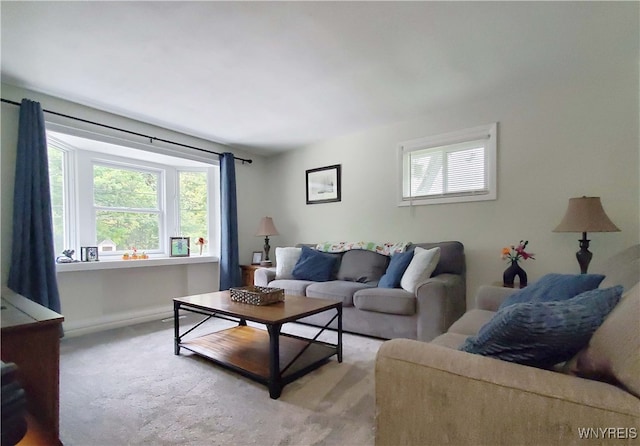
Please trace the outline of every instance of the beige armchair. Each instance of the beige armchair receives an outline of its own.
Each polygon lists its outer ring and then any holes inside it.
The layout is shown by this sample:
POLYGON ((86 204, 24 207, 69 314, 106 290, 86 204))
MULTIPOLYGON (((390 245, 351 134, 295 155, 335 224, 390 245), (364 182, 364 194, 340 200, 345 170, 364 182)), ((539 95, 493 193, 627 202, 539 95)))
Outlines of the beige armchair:
POLYGON ((495 287, 483 287, 476 296, 476 309, 470 310, 445 333, 429 343, 405 339, 397 339, 385 342, 378 352, 375 371, 376 413, 376 445, 539 445, 640 444, 640 289, 639 246, 611 260, 612 274, 607 274, 601 288, 620 283, 627 290, 618 304, 593 335, 588 346, 560 370, 545 370, 460 351, 456 348, 489 319, 507 293, 495 287), (592 372, 602 372, 601 380, 581 378, 568 373, 579 371, 583 377, 588 369, 592 372))

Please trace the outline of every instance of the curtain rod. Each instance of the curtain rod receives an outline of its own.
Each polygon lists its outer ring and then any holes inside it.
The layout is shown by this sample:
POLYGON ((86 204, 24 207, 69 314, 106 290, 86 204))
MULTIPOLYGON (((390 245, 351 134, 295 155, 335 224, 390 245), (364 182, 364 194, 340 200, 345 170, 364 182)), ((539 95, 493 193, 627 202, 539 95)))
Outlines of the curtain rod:
MULTIPOLYGON (((154 141, 158 141, 204 152, 217 155, 221 155, 223 153, 208 150, 180 143, 160 138, 155 137, 132 131, 104 124, 72 116, 49 110, 43 108, 43 112, 71 119, 90 124, 126 133, 142 137, 149 139, 152 144, 154 141)), ((243 165, 246 163, 251 164, 253 160, 239 157, 235 157, 235 159, 241 161, 243 165)), ((0 101, 6 103, 19 106, 21 105, 21 103, 1 98, 0 101)))

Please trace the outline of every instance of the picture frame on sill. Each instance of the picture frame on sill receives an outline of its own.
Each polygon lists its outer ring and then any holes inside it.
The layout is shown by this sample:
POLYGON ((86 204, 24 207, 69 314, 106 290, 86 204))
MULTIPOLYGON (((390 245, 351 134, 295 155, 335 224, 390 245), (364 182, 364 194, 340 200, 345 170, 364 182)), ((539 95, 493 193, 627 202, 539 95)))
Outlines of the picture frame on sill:
POLYGON ((98 248, 97 246, 90 246, 86 247, 81 247, 81 261, 84 262, 90 262, 99 261, 98 248))
POLYGON ((335 202, 341 201, 341 165, 332 165, 324 167, 306 170, 306 204, 315 204, 335 202))
POLYGON ((188 257, 190 252, 190 237, 170 237, 170 257, 188 257))
POLYGON ((261 251, 254 251, 252 255, 252 260, 251 264, 254 265, 258 265, 261 263, 263 256, 263 252, 261 251))

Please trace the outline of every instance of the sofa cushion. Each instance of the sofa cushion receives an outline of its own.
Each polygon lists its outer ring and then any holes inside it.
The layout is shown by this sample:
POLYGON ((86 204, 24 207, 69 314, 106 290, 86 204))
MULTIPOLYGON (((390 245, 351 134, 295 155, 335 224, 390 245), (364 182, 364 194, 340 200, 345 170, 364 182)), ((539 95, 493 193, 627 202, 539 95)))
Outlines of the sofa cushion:
POLYGON ((465 274, 466 268, 464 249, 464 245, 457 241, 443 241, 445 242, 429 243, 417 243, 410 246, 407 250, 413 250, 417 247, 420 247, 424 249, 431 249, 435 247, 440 247, 440 259, 433 275, 445 274, 445 273, 462 275, 465 274))
POLYGON ((435 269, 439 261, 440 255, 440 248, 436 247, 428 250, 417 246, 414 250, 414 255, 409 265, 405 271, 401 279, 401 287, 408 292, 415 293, 417 286, 429 278, 435 269))
POLYGON ((430 341, 430 343, 453 349, 458 349, 464 343, 467 338, 467 336, 463 334, 447 332, 441 335, 430 341))
POLYGON ((280 288, 285 291, 285 295, 306 296, 306 288, 310 285, 316 283, 312 281, 289 279, 279 279, 271 281, 268 285, 269 287, 280 288))
POLYGON ((618 302, 623 290, 621 285, 606 289, 597 289, 585 292, 573 298, 563 301, 533 302, 514 304, 501 309, 479 332, 477 336, 469 337, 461 347, 460 350, 528 365, 543 367, 549 367, 568 360, 587 344, 591 336, 618 302))
POLYGON ((565 369, 569 373, 585 378, 600 380, 619 384, 640 398, 640 285, 636 284, 631 290, 624 294, 619 303, 593 335, 588 345, 568 362, 565 369))
POLYGON ((377 283, 384 273, 389 262, 389 257, 372 251, 355 249, 347 251, 343 254, 339 270, 338 269, 337 280, 346 281, 351 281, 363 283, 377 283))
POLYGON ((481 328, 495 316, 496 312, 492 311, 477 309, 473 309, 466 312, 462 317, 452 324, 447 332, 461 334, 468 336, 478 334, 481 328))
POLYGON ((330 280, 334 266, 336 262, 336 258, 319 252, 307 247, 302 247, 302 252, 292 272, 294 278, 300 280, 309 280, 319 282, 327 281, 330 280))
POLYGON ((597 288, 600 283, 604 280, 604 275, 594 274, 579 274, 575 275, 567 274, 558 274, 552 273, 544 276, 529 286, 514 293, 510 296, 500 305, 499 310, 516 303, 535 302, 543 302, 564 300, 572 298, 583 292, 597 288))
POLYGON ((298 247, 276 247, 275 251, 276 265, 276 279, 293 279, 294 277, 292 273, 295 266, 301 255, 302 249, 298 247))
POLYGON ((404 253, 397 253, 391 256, 391 258, 384 275, 380 279, 377 287, 384 288, 396 288, 400 287, 400 282, 403 275, 410 263, 414 254, 412 250, 404 253))
POLYGON ((416 299, 414 295, 400 288, 391 289, 378 287, 376 288, 370 288, 357 291, 353 296, 353 305, 360 310, 391 314, 407 315, 411 315, 415 314, 416 308, 416 299))
POLYGON ((353 306, 353 296, 356 291, 371 287, 371 285, 349 281, 329 281, 327 282, 319 282, 313 283, 306 288, 306 296, 311 297, 322 298, 340 301, 345 306, 353 306))

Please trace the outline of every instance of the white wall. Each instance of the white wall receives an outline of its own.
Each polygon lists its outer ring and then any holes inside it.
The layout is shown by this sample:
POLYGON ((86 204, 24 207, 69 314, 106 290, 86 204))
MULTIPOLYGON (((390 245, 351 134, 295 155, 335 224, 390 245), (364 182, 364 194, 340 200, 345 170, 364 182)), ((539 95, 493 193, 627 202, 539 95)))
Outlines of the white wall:
MULTIPOLYGON (((167 313, 172 307, 171 298, 186 295, 218 290, 218 263, 197 264, 57 273, 67 334, 83 333, 94 327, 110 327, 155 318, 167 313)), ((1 93, 3 98, 19 102, 23 97, 40 102, 43 108, 141 133, 219 152, 232 151, 237 156, 254 159, 252 164, 236 163, 240 260, 244 263, 250 263, 252 250, 261 250, 262 239, 254 235, 261 217, 267 214, 269 209, 259 192, 265 183, 265 164, 263 158, 234 150, 227 147, 79 105, 64 100, 3 84, 1 93)), ((1 242, 0 249, 2 286, 6 285, 9 269, 12 241, 13 189, 18 127, 19 107, 2 102, 1 111, 2 126, 1 143, 1 242)), ((45 113, 45 119, 76 126, 82 124, 45 113)), ((101 132, 105 130, 85 124, 83 128, 101 132)))
POLYGON ((272 214, 282 235, 272 243, 281 246, 302 242, 361 240, 428 242, 457 239, 465 244, 468 273, 467 300, 471 306, 473 294, 479 285, 500 281, 506 265, 500 258, 501 248, 528 238, 530 251, 536 253, 536 259, 522 263, 531 280, 549 272, 580 273, 575 254, 581 234, 551 232, 563 217, 569 198, 584 195, 601 197, 606 213, 622 231, 618 233, 589 233, 594 257, 590 271, 595 271, 597 262, 639 240, 639 89, 637 61, 630 61, 629 66, 604 67, 605 77, 599 68, 567 84, 559 83, 543 90, 525 84, 516 89, 500 91, 482 100, 446 109, 422 118, 381 127, 310 146, 303 150, 287 153, 268 161, 274 200, 272 214), (494 201, 409 207, 398 207, 396 197, 396 144, 402 141, 490 123, 498 121, 498 199, 494 201), (305 170, 333 164, 342 164, 342 201, 337 203, 305 205, 305 170))

